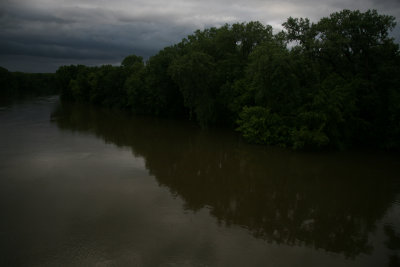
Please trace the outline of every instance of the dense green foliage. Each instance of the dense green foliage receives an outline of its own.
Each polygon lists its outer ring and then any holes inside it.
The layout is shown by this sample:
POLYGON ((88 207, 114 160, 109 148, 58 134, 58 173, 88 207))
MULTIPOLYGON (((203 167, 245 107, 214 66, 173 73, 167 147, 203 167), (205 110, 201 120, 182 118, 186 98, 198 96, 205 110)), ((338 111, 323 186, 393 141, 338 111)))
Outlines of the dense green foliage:
POLYGON ((364 12, 344 10, 321 19, 318 23, 312 23, 307 19, 290 18, 283 24, 285 31, 274 34, 271 26, 265 26, 258 22, 241 23, 197 31, 177 44, 162 50, 145 63, 142 58, 134 55, 127 57, 120 66, 87 67, 83 66, 63 66, 56 72, 63 99, 127 108, 136 113, 146 114, 180 116, 195 120, 203 127, 218 124, 223 124, 239 130, 248 141, 261 144, 287 146, 295 149, 312 148, 362 146, 396 149, 400 148, 400 61, 399 46, 388 35, 395 25, 395 20, 392 16, 379 15, 375 10, 364 12))
POLYGON ((33 73, 11 72, 4 68, 0 67, 0 96, 2 99, 6 98, 8 99, 42 95, 57 94, 58 90, 56 84, 55 74, 45 73, 33 73))

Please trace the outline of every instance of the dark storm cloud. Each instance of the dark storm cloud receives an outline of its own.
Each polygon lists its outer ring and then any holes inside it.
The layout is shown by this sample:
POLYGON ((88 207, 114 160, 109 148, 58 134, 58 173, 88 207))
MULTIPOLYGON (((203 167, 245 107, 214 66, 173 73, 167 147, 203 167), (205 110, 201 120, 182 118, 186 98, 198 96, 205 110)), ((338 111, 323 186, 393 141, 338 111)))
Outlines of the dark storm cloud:
POLYGON ((379 6, 383 6, 387 8, 396 7, 398 10, 399 6, 399 0, 371 0, 372 3, 374 3, 374 5, 379 6))
MULTIPOLYGON (((126 56, 133 53, 140 55, 146 58, 156 53, 160 48, 172 44, 193 30, 183 25, 177 25, 173 27, 165 27, 173 23, 166 17, 142 17, 138 16, 133 18, 126 15, 98 8, 74 8, 54 9, 51 14, 47 11, 34 8, 21 7, 17 5, 9 5, 1 9, 0 18, 1 27, 0 32, 0 65, 4 65, 10 69, 17 70, 16 64, 11 64, 11 55, 18 56, 19 63, 25 55, 28 60, 35 57, 52 59, 67 59, 78 63, 87 62, 88 59, 92 59, 96 62, 111 62, 118 63, 126 56)), ((38 70, 37 66, 34 71, 38 70)))
POLYGON ((54 70, 60 65, 69 64, 118 64, 126 56, 133 53, 147 58, 166 46, 176 43, 188 34, 199 28, 222 25, 228 23, 257 20, 279 29, 288 16, 307 17, 314 21, 333 12, 343 9, 362 9, 377 8, 380 13, 400 16, 400 5, 397 0, 358 0, 353 1, 341 0, 327 0, 323 1, 311 0, 287 1, 267 0, 205 0, 201 1, 191 0, 171 0, 167 2, 160 0, 116 0, 112 1, 96 0, 2 0, 0 4, 0 65, 13 70, 27 70, 27 66, 36 66, 31 60, 37 60, 40 66, 33 67, 31 71, 54 70), (24 60, 31 61, 23 64, 24 60))

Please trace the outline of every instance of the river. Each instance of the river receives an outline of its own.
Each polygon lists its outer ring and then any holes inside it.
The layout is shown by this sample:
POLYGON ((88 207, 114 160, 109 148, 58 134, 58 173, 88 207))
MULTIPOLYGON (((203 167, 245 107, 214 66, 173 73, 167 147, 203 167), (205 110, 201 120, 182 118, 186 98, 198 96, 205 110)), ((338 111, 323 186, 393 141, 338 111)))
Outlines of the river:
POLYGON ((340 152, 299 152, 246 144, 235 133, 221 129, 201 130, 189 122, 130 115, 121 111, 103 109, 76 104, 61 104, 57 97, 44 97, 0 106, 0 266, 325 266, 400 266, 400 155, 379 152, 354 151, 340 152))

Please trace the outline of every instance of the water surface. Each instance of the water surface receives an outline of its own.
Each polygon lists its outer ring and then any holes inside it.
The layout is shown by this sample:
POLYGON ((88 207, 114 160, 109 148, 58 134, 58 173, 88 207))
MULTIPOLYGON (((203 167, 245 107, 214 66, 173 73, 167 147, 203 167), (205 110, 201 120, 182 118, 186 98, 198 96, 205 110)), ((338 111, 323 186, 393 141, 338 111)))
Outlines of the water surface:
POLYGON ((70 104, 60 104, 56 97, 37 99, 0 107, 0 266, 398 266, 400 262, 400 159, 398 155, 367 152, 345 152, 303 153, 245 144, 233 133, 223 130, 200 131, 194 124, 172 120, 133 116, 123 112, 70 104))

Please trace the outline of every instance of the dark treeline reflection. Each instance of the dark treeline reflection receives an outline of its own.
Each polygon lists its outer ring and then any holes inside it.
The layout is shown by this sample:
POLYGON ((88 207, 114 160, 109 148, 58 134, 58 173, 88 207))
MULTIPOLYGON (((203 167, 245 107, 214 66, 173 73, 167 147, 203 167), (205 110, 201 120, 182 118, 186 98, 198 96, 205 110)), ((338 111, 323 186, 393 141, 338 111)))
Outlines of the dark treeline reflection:
POLYGON ((110 143, 131 148, 134 155, 145 158, 146 167, 162 186, 167 186, 174 196, 179 196, 184 200, 186 209, 194 212, 206 207, 222 226, 238 225, 247 229, 256 237, 279 244, 307 246, 353 257, 362 253, 371 253, 374 249, 368 238, 370 233, 375 230, 377 221, 382 218, 398 192, 398 187, 392 185, 396 175, 395 160, 389 156, 379 155, 365 155, 353 153, 301 153, 265 148, 244 144, 234 135, 221 131, 200 131, 194 126, 182 122, 131 116, 122 112, 64 103, 59 105, 52 115, 52 120, 63 130, 92 133, 110 143))
POLYGON ((400 252, 400 233, 397 233, 393 226, 389 225, 386 225, 384 229, 386 235, 388 239, 385 243, 386 247, 391 251, 389 258, 389 266, 392 267, 399 266, 400 264, 400 259, 399 255, 400 253, 395 253, 397 252, 395 251, 400 252))

